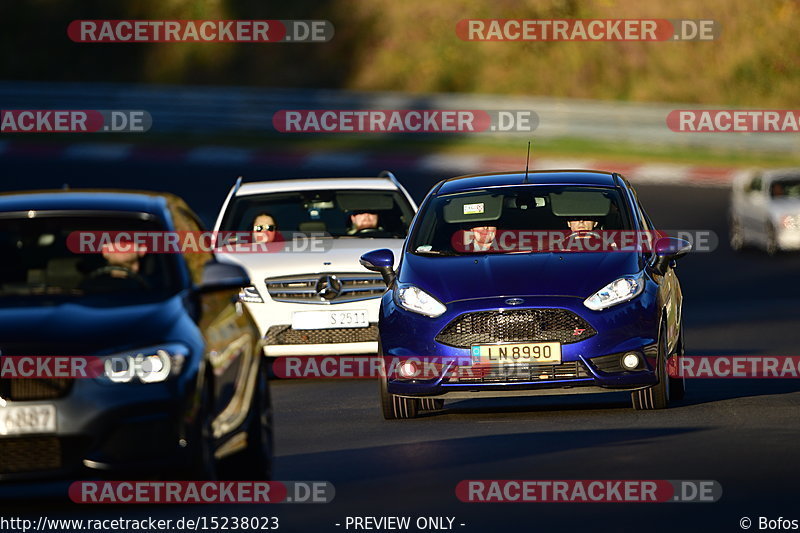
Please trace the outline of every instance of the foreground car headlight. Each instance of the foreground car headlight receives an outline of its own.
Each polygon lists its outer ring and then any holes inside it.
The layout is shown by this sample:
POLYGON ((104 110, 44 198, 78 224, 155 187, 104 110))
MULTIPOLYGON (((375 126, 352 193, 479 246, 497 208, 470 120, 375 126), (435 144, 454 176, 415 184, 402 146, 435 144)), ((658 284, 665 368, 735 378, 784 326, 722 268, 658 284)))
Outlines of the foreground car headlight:
POLYGON ((610 283, 589 297, 584 301, 584 305, 590 309, 595 310, 601 310, 632 299, 639 295, 642 291, 645 284, 642 273, 631 276, 624 276, 610 283))
POLYGON ((255 285, 250 285, 240 289, 239 296, 239 300, 243 302, 252 303, 263 303, 263 299, 255 285))
POLYGON ((395 292, 395 301, 403 309, 434 318, 443 314, 446 310, 446 306, 440 302, 435 298, 418 287, 411 285, 401 285, 395 292))
POLYGON ((781 218, 781 223, 784 228, 792 230, 800 229, 800 215, 786 215, 781 218))
POLYGON ((139 382, 144 383, 157 383, 165 381, 169 378, 180 374, 188 351, 186 347, 180 344, 169 344, 140 350, 117 354, 102 357, 103 363, 103 373, 99 379, 106 382, 121 383, 139 382))

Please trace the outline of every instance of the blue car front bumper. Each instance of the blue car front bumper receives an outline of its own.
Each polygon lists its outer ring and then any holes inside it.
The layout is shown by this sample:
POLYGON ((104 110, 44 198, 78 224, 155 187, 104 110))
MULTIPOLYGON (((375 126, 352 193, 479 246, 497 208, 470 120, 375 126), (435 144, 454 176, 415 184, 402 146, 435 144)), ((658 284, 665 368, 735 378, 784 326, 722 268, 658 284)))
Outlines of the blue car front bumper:
MULTIPOLYGON (((392 361, 415 360, 441 363, 441 373, 434 375, 428 373, 412 379, 401 378, 397 373, 390 373, 388 380, 388 393, 409 397, 431 396, 456 398, 463 397, 486 396, 566 394, 631 390, 653 385, 658 382, 657 369, 659 312, 654 290, 646 291, 631 301, 600 311, 589 310, 578 297, 523 296, 524 306, 512 307, 505 303, 507 297, 464 300, 448 303, 446 312, 438 318, 429 318, 399 308, 393 300, 390 290, 384 297, 380 325, 380 338, 383 356, 392 361), (513 312, 542 309, 569 311, 591 327, 595 332, 582 340, 562 339, 560 365, 522 364, 490 367, 472 366, 471 348, 465 345, 455 346, 440 342, 442 331, 453 321, 466 314, 484 312, 513 312), (616 364, 620 356, 631 351, 641 354, 641 366, 629 371, 616 364)), ((504 342, 526 342, 518 338, 504 342)), ((537 338, 528 341, 548 340, 537 338)))

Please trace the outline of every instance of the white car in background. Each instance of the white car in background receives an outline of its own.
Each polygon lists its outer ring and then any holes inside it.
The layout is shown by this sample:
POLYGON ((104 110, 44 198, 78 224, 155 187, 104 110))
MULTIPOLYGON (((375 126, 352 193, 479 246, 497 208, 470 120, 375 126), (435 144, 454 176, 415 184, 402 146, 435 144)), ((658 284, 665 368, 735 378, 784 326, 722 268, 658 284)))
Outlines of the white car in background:
POLYGON ((732 191, 729 226, 730 244, 735 251, 749 245, 753 245, 763 249, 772 256, 779 251, 800 250, 800 168, 761 171, 743 175, 734 181, 732 191))
POLYGON ((389 248, 399 259, 409 225, 417 211, 417 205, 392 173, 384 171, 377 178, 324 178, 281 180, 241 183, 241 178, 231 190, 216 221, 214 231, 253 231, 255 217, 266 212, 273 217, 286 245, 284 251, 253 253, 218 252, 218 260, 242 265, 249 274, 252 284, 239 295, 258 325, 264 340, 264 353, 268 356, 370 354, 377 353, 377 327, 380 299, 386 288, 381 275, 365 271, 359 262, 361 254, 379 248, 389 248), (378 213, 378 228, 354 232, 350 224, 350 215, 359 212, 378 213), (312 245, 301 246, 304 237, 310 237, 312 245))

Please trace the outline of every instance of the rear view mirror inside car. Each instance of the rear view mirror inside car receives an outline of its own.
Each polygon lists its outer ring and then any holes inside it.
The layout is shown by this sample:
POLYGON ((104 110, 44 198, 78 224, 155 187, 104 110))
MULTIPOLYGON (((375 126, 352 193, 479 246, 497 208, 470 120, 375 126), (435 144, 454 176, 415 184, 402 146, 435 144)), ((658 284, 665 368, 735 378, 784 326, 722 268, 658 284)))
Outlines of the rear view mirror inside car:
POLYGON ((309 203, 304 207, 309 210, 333 209, 335 207, 333 201, 314 201, 309 203))
POLYGON ((372 212, 376 211, 391 210, 394 204, 392 196, 388 194, 356 193, 337 193, 336 200, 341 210, 346 211, 368 211, 372 212))
POLYGON ((504 203, 504 208, 520 209, 525 210, 531 208, 540 208, 546 206, 546 199, 540 196, 536 196, 526 193, 521 193, 515 196, 511 195, 506 195, 504 203))

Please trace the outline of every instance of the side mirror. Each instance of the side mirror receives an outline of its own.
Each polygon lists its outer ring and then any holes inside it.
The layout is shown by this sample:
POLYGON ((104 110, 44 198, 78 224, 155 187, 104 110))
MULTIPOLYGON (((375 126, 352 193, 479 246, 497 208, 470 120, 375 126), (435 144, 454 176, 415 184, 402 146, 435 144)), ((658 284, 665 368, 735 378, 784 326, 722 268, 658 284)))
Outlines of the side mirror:
POLYGON ((369 252, 361 256, 359 263, 370 271, 379 272, 382 276, 385 283, 389 287, 394 281, 395 277, 395 273, 393 269, 394 261, 394 256, 392 250, 388 249, 377 249, 369 252))
POLYGON ((691 251, 692 247, 691 243, 683 239, 671 237, 664 237, 656 241, 654 248, 654 257, 651 264, 652 271, 660 275, 664 275, 669 267, 671 262, 683 257, 691 251))
POLYGON ((211 261, 205 264, 203 271, 202 281, 198 288, 202 292, 212 292, 226 290, 237 290, 251 284, 249 276, 244 268, 238 265, 211 261))

